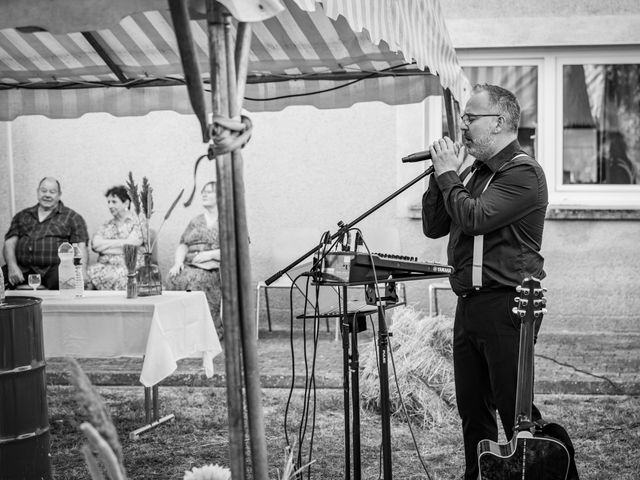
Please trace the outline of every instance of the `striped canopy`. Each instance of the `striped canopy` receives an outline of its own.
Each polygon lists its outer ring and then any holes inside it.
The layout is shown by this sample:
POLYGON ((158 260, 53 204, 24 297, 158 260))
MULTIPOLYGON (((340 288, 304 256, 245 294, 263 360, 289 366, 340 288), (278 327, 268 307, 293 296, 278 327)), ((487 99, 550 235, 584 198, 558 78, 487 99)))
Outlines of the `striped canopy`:
MULTIPOLYGON (((345 108, 357 102, 378 100, 389 104, 413 103, 449 88, 457 100, 464 104, 469 91, 468 82, 457 62, 437 0, 324 0, 321 4, 311 0, 283 0, 284 10, 272 17, 252 24, 253 35, 244 107, 251 111, 277 111, 288 105, 313 105, 319 108, 345 108)), ((74 118, 89 112, 108 112, 117 116, 142 115, 155 110, 172 110, 183 113, 192 113, 167 2, 162 0, 4 0, 0 4, 0 120, 11 120, 20 115, 39 114, 54 118, 74 118)), ((209 72, 207 24, 193 11, 191 24, 201 72, 209 72)), ((202 80, 209 89, 207 73, 202 80)))

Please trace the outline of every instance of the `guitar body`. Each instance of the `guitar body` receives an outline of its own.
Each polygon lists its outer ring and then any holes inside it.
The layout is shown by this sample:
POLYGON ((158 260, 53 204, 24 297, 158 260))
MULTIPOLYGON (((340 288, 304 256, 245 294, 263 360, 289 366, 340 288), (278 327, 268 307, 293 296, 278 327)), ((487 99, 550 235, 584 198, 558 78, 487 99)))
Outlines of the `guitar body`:
POLYGON ((540 435, 533 436, 528 432, 521 432, 509 442, 502 444, 487 440, 478 443, 478 456, 480 480, 567 480, 570 464, 570 455, 564 444, 558 440, 540 435))

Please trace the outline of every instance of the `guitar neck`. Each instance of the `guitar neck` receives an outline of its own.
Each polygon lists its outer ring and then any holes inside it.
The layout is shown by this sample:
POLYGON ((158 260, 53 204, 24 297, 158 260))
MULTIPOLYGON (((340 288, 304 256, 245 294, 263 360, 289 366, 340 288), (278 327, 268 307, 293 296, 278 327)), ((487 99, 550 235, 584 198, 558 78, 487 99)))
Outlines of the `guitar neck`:
POLYGON ((516 427, 524 422, 530 422, 532 414, 533 389, 534 381, 534 329, 535 327, 533 323, 522 323, 520 333, 516 401, 516 407, 515 411, 516 415, 515 422, 516 427))
POLYGON ((520 295, 517 299, 519 305, 513 310, 521 319, 517 381, 515 419, 516 431, 520 431, 528 428, 532 418, 533 389, 534 385, 534 347, 535 323, 541 319, 546 301, 543 297, 543 290, 538 279, 532 277, 524 280, 522 285, 517 289, 520 295))

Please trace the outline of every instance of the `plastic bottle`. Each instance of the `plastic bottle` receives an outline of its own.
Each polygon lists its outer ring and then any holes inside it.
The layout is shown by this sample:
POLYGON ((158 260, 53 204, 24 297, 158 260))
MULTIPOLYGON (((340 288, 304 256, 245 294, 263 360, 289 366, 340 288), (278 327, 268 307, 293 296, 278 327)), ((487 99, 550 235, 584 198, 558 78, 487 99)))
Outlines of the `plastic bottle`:
POLYGON ((84 297, 84 283, 82 265, 82 258, 80 250, 78 246, 74 244, 74 258, 73 258, 75 286, 75 297, 84 297))
POLYGON ((75 280, 74 257, 74 248, 69 242, 63 242, 58 249, 58 255, 60 259, 60 262, 58 266, 58 281, 60 294, 61 296, 72 297, 75 293, 75 280))

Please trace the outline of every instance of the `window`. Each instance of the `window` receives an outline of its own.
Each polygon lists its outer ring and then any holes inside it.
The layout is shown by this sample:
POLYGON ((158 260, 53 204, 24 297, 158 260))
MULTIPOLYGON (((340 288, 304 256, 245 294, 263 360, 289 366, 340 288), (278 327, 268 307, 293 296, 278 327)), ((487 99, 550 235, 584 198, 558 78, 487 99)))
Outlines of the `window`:
POLYGON ((549 128, 545 132, 552 143, 547 150, 554 159, 554 168, 548 170, 551 203, 559 206, 624 210, 640 208, 640 182, 638 177, 640 165, 640 54, 634 48, 594 48, 572 51, 561 51, 550 58, 551 75, 554 79, 547 88, 556 110, 549 128))
POLYGON ((562 66, 563 87, 562 92, 563 122, 562 184, 617 185, 640 184, 640 64, 586 64, 566 64, 562 66))
POLYGON ((503 86, 514 92, 520 101, 522 112, 519 140, 541 164, 547 177, 550 206, 562 209, 618 210, 623 211, 640 209, 640 52, 634 47, 615 47, 594 46, 590 47, 500 49, 468 51, 459 54, 460 62, 471 83, 491 83, 503 86))

